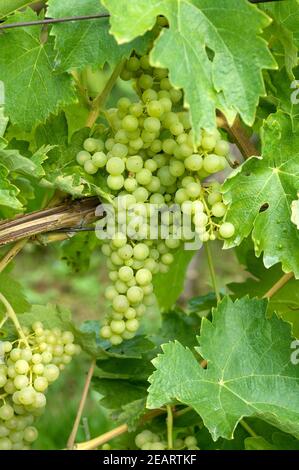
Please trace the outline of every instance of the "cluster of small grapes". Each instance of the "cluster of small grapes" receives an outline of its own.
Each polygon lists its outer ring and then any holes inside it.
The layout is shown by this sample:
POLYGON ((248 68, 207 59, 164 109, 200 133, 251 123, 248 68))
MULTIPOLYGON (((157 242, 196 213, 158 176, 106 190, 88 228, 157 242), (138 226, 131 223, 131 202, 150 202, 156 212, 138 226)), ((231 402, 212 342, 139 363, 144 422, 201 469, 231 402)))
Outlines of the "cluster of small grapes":
MULTIPOLYGON (((145 430, 135 436, 135 443, 137 447, 142 450, 163 450, 167 449, 167 442, 161 439, 159 435, 156 434, 149 430, 145 430)), ((189 435, 183 438, 179 438, 175 439, 174 444, 174 449, 177 450, 187 449, 188 450, 199 450, 195 436, 189 435)))
POLYGON ((103 244, 102 250, 108 259, 107 263, 109 271, 109 277, 113 284, 107 287, 105 291, 105 296, 112 304, 112 310, 106 319, 100 333, 102 337, 108 340, 114 345, 120 344, 123 340, 132 338, 135 334, 139 327, 140 321, 140 317, 144 314, 147 307, 152 305, 155 301, 152 282, 153 274, 160 272, 167 272, 169 266, 173 261, 173 255, 169 251, 177 247, 181 242, 175 239, 157 240, 144 240, 144 242, 135 242, 131 240, 123 233, 119 231, 110 242, 103 244))
MULTIPOLYGON (((159 220, 158 236, 151 238, 148 218, 151 212, 151 205, 169 207, 177 203, 183 213, 189 217, 197 238, 203 242, 217 238, 230 238, 234 233, 234 225, 223 221, 226 211, 219 189, 215 183, 202 183, 203 179, 224 169, 227 165, 229 146, 217 129, 210 132, 204 131, 197 137, 195 145, 188 112, 183 109, 183 92, 171 86, 166 69, 151 67, 148 55, 139 56, 133 55, 127 61, 121 75, 123 80, 133 80, 135 89, 140 99, 136 102, 124 97, 119 100, 116 107, 104 112, 109 128, 103 138, 89 138, 84 141, 83 150, 77 154, 77 161, 90 174, 96 174, 100 168, 106 173, 108 186, 116 196, 114 202, 122 199, 123 211, 118 209, 117 216, 123 227, 104 244, 103 251, 108 258, 109 277, 113 283, 106 291, 106 297, 112 304, 112 311, 101 331, 101 336, 114 344, 120 344, 122 340, 131 338, 139 327, 139 317, 144 313, 145 307, 153 302, 152 275, 158 272, 166 272, 173 259, 172 250, 177 248, 187 238, 177 231, 168 213, 162 214, 159 220), (147 213, 145 217, 137 222, 138 244, 128 232, 128 226, 143 212, 147 213), (162 236, 164 221, 170 233, 166 238, 162 236)), ((189 239, 195 236, 192 232, 189 239)))
POLYGON ((58 378, 61 370, 71 361, 73 355, 79 352, 80 347, 74 344, 74 335, 68 331, 61 332, 58 328, 50 330, 44 329, 41 322, 35 322, 32 326, 32 330, 24 328, 27 340, 26 345, 22 339, 15 342, 4 341, 1 345, 3 363, 0 364, 0 404, 0 438, 0 450, 24 450, 29 449, 31 444, 37 439, 38 435, 37 429, 32 425, 36 417, 43 413, 46 403, 46 393, 48 386, 58 378))
POLYGON ((145 430, 140 433, 136 435, 135 440, 136 447, 142 450, 163 450, 167 449, 167 443, 166 441, 162 441, 160 437, 156 434, 149 430, 145 430))

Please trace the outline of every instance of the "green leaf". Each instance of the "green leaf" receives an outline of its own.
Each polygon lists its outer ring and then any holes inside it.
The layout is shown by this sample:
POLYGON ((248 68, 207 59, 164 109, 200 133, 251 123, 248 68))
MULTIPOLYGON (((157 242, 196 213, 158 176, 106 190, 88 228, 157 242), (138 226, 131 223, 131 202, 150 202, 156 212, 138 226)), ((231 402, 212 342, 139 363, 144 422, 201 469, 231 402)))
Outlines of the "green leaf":
POLYGON ((1 0, 0 9, 0 19, 1 19, 9 15, 19 9, 22 8, 26 7, 28 5, 32 4, 32 1, 28 0, 1 0))
POLYGON ((18 173, 37 178, 40 178, 44 173, 42 168, 42 164, 47 158, 47 152, 53 147, 49 146, 47 147, 43 147, 36 152, 31 159, 24 157, 20 154, 18 150, 0 149, 0 160, 1 164, 5 166, 10 172, 18 172, 18 173))
POLYGON ((256 437, 250 437, 246 438, 244 442, 245 446, 245 450, 276 450, 277 448, 267 441, 267 440, 260 436, 256 437))
POLYGON ((140 419, 146 410, 146 398, 141 398, 126 404, 121 407, 122 408, 117 418, 119 423, 126 423, 128 427, 128 431, 131 432, 135 430, 138 427, 140 419))
POLYGON ((266 319, 267 301, 244 298, 234 303, 226 296, 213 313, 213 322, 202 319, 199 353, 209 362, 206 370, 201 368, 190 349, 183 347, 178 341, 163 345, 163 354, 153 360, 156 370, 149 380, 151 384, 147 404, 149 408, 157 408, 175 400, 192 407, 202 418, 214 440, 220 437, 232 439, 236 425, 245 416, 257 417, 297 437, 299 436, 299 402, 298 393, 299 373, 298 368, 291 363, 290 354, 291 335, 290 326, 274 316, 270 319, 266 319))
MULTIPOLYGON (((31 130, 38 122, 45 121, 50 113, 56 113, 60 107, 74 101, 74 92, 70 76, 65 74, 54 73, 54 67, 55 53, 53 47, 54 38, 50 38, 46 43, 41 42, 40 37, 41 31, 39 25, 29 28, 21 27, 9 30, 0 36, 0 80, 4 81, 6 94, 5 109, 13 124, 17 124, 27 130, 31 130)), ((10 18, 9 22, 31 21, 37 18, 33 11, 29 9, 23 13, 17 13, 10 18)))
POLYGON ((217 300, 216 296, 214 292, 213 292, 208 293, 208 294, 191 298, 188 302, 187 312, 192 313, 200 313, 202 312, 211 310, 211 308, 216 306, 217 304, 217 300))
POLYGON ((283 55, 284 64, 289 75, 293 76, 292 70, 298 63, 299 31, 299 5, 298 0, 290 0, 286 1, 273 2, 260 5, 260 8, 272 18, 273 22, 267 32, 271 40, 273 50, 279 61, 279 56, 283 55), (277 50, 277 43, 281 43, 281 47, 277 50), (281 48, 282 50, 283 54, 281 54, 281 48))
POLYGON ((295 131, 296 123, 296 117, 298 120, 299 114, 299 101, 293 94, 298 92, 294 88, 294 82, 290 80, 285 68, 284 68, 278 72, 274 72, 269 75, 271 79, 271 89, 268 90, 268 100, 272 102, 277 108, 282 110, 282 111, 290 116, 292 124, 295 131))
POLYGON ((162 318, 162 325, 158 333, 157 338, 160 344, 170 341, 178 340, 183 345, 191 348, 195 346, 197 343, 196 337, 199 333, 200 329, 201 319, 196 315, 189 315, 184 312, 178 311, 173 311, 164 314, 162 318))
MULTIPOLYGON (((228 288, 234 293, 236 297, 242 297, 248 293, 252 297, 256 297, 261 298, 284 274, 281 269, 281 266, 277 265, 267 269, 264 267, 262 259, 255 256, 253 246, 249 246, 248 250, 241 245, 236 251, 242 250, 242 257, 244 257, 242 263, 246 266, 246 270, 254 276, 254 278, 250 277, 243 282, 237 282, 228 284, 228 288)), ((292 278, 273 295, 269 301, 268 312, 271 315, 274 311, 284 319, 293 322, 293 334, 297 337, 299 333, 299 280, 292 278)))
MULTIPOLYGON (((63 71, 68 71, 72 69, 82 69, 87 65, 98 66, 102 67, 106 62, 112 65, 116 64, 123 56, 128 57, 134 48, 141 52, 145 52, 148 42, 146 37, 134 41, 127 45, 119 46, 114 38, 109 33, 109 22, 107 18, 95 19, 54 25, 50 33, 55 36, 55 48, 57 51, 56 68, 63 71)), ((49 16, 56 18, 72 16, 74 12, 78 15, 90 15, 107 11, 100 4, 99 0, 85 0, 83 3, 76 0, 68 0, 68 2, 62 2, 58 0, 49 0, 49 4, 47 12, 49 16)))
POLYGON ((19 189, 9 181, 8 176, 9 172, 5 167, 0 164, 0 206, 8 207, 16 211, 22 211, 23 206, 17 197, 19 193, 19 189))
POLYGON ((230 122, 234 119, 235 114, 239 113, 246 124, 251 125, 254 120, 256 107, 260 96, 265 94, 261 72, 263 68, 275 68, 275 62, 259 34, 270 22, 267 16, 244 0, 175 0, 137 0, 128 2, 124 0, 102 0, 111 14, 111 31, 120 44, 127 42, 154 26, 157 15, 164 15, 169 20, 170 28, 163 30, 156 42, 150 57, 152 65, 169 68, 171 81, 174 86, 184 89, 186 106, 190 108, 192 125, 197 136, 201 127, 209 129, 215 127, 215 107, 222 110, 230 122))
POLYGON ((4 135, 8 122, 8 117, 6 117, 4 113, 4 109, 1 105, 1 102, 0 105, 0 137, 2 138, 4 135))
POLYGON ((187 268, 191 260, 195 253, 195 251, 188 250, 184 250, 184 247, 180 247, 174 254, 174 260, 168 272, 164 274, 158 273, 153 279, 154 290, 159 306, 162 311, 166 311, 172 308, 184 288, 185 277, 187 268))
POLYGON ((122 410, 122 407, 137 400, 145 399, 144 398, 146 395, 146 385, 142 386, 122 380, 114 380, 94 377, 92 381, 92 385, 95 390, 105 397, 101 399, 100 403, 109 410, 122 410))
POLYGON ((296 197, 298 188, 299 158, 299 120, 294 121, 295 130, 293 131, 290 117, 278 111, 275 115, 271 115, 264 124, 262 132, 262 158, 253 157, 246 161, 239 170, 235 172, 226 181, 223 188, 225 202, 229 204, 228 214, 226 220, 233 223, 236 229, 235 234, 224 246, 228 247, 235 246, 251 233, 257 257, 263 252, 264 265, 268 268, 280 262, 284 272, 294 271, 295 277, 299 277, 299 232, 291 221, 291 203, 296 197))
MULTIPOLYGON (((7 299, 16 313, 22 313, 27 311, 30 307, 30 306, 27 300, 22 286, 13 278, 11 274, 1 273, 0 276, 0 291, 3 296, 7 299), (18 295, 15 294, 18 293, 18 295)), ((0 305, 0 313, 5 313, 6 310, 2 303, 0 305)))

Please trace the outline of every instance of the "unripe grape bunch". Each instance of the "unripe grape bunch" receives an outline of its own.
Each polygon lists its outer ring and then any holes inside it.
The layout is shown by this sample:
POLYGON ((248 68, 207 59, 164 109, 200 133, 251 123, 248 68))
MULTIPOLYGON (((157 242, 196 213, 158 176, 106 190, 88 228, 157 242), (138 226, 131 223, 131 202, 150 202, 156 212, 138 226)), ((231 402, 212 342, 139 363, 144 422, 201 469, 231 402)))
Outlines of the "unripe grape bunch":
POLYGON ((64 367, 71 362, 73 356, 79 352, 80 347, 74 344, 74 335, 69 331, 62 331, 56 328, 50 330, 44 328, 42 322, 34 322, 31 329, 23 328, 23 332, 26 336, 26 344, 22 338, 13 342, 5 341, 1 343, 2 361, 0 365, 0 450, 23 450, 30 449, 31 444, 38 438, 38 432, 34 424, 36 418, 42 414, 46 405, 46 393, 50 384, 56 381, 64 367))
MULTIPOLYGON (((136 435, 135 440, 135 444, 138 449, 143 450, 163 450, 167 449, 167 439, 157 434, 152 432, 151 430, 145 429, 136 435)), ((199 450, 199 449, 196 437, 192 435, 183 435, 183 436, 174 440, 173 447, 176 450, 199 450)))
POLYGON ((220 184, 216 181, 203 181, 208 177, 225 169, 228 165, 229 145, 217 129, 208 132, 204 130, 195 140, 188 113, 184 108, 182 91, 173 87, 168 79, 168 69, 151 67, 148 54, 141 56, 134 54, 127 61, 121 74, 122 80, 131 80, 138 99, 133 101, 126 97, 119 98, 116 108, 109 109, 104 112, 108 125, 107 131, 99 138, 90 137, 84 141, 83 148, 76 156, 77 161, 88 174, 95 175, 99 172, 106 176, 107 184, 115 198, 116 215, 120 229, 104 242, 102 249, 108 260, 109 277, 112 283, 106 290, 105 295, 112 307, 100 332, 101 336, 115 345, 134 336, 139 327, 140 319, 147 307, 154 302, 152 278, 157 272, 167 272, 174 258, 173 253, 189 236, 180 233, 173 217, 166 212, 160 216, 156 237, 151 237, 150 226, 153 205, 166 208, 178 205, 184 217, 190 217, 194 237, 203 242, 217 238, 226 239, 233 236, 235 229, 231 223, 225 221, 226 207, 222 199, 220 184), (135 228, 134 237, 128 233, 128 226, 135 228), (163 231, 167 224, 169 233, 165 239, 163 231))

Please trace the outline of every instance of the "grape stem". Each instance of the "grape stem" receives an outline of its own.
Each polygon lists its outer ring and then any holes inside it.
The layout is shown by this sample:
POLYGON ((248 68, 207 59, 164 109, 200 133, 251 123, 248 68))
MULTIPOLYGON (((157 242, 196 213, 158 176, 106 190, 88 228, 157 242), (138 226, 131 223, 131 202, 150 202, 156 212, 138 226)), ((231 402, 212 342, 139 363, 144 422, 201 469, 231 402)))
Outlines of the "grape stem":
POLYGON ((9 318, 7 314, 3 317, 3 318, 1 322, 0 323, 0 329, 2 328, 8 319, 9 318))
POLYGON ((91 381, 94 371, 96 363, 95 359, 93 359, 89 368, 84 386, 81 398, 72 430, 68 439, 67 446, 68 449, 72 449, 74 446, 75 441, 80 423, 82 415, 85 405, 90 385, 91 381))
POLYGON ((95 123, 104 104, 112 89, 122 70, 126 60, 124 57, 115 68, 112 73, 103 90, 91 103, 91 109, 86 122, 86 126, 92 128, 95 123))
POLYGON ((173 416, 172 409, 170 405, 168 405, 166 406, 167 412, 167 416, 166 420, 167 428, 167 434, 168 450, 172 450, 173 448, 173 416))
POLYGON ((213 260, 212 256, 209 242, 206 242, 205 246, 206 250, 209 268, 211 279, 215 294, 216 295, 217 303, 220 302, 221 299, 218 286, 216 275, 214 267, 213 260))
POLYGON ((22 249, 25 245, 27 243, 28 239, 27 238, 19 241, 10 249, 2 259, 0 262, 0 274, 6 267, 22 249))
POLYGON ((30 348, 29 344, 20 324, 17 316, 14 310, 11 305, 2 293, 0 293, 0 301, 2 302, 6 309, 8 318, 12 321, 16 329, 19 336, 22 340, 28 349, 29 348, 30 348))
POLYGON ((258 436, 253 429, 249 426, 247 422, 246 423, 243 419, 241 420, 240 420, 239 424, 247 431, 250 436, 254 437, 258 437, 258 436))
POLYGON ((277 293, 277 291, 281 289, 289 280, 293 278, 294 275, 291 271, 290 273, 284 274, 268 291, 264 294, 263 298, 270 298, 277 293))

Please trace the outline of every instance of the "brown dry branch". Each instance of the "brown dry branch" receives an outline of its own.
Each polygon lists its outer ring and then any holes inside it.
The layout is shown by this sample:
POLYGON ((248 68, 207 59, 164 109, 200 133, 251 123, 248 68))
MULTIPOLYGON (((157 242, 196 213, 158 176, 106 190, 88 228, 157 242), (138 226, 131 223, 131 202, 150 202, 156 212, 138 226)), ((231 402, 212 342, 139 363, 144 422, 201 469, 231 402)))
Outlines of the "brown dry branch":
POLYGON ((67 229, 71 227, 80 227, 89 223, 95 220, 95 211, 100 202, 97 197, 90 197, 73 201, 68 200, 58 206, 33 212, 25 215, 21 215, 9 220, 0 221, 0 247, 21 240, 30 238, 34 240, 38 235, 57 231, 63 229, 67 229))

